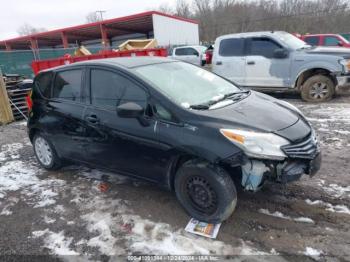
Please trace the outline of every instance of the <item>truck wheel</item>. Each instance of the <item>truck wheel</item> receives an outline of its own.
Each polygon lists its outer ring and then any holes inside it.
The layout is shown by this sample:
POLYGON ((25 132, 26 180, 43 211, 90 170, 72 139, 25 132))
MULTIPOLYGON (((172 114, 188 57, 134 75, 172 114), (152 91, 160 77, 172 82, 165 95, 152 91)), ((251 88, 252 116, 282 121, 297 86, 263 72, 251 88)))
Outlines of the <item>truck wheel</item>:
POLYGON ((233 212, 236 206, 237 200, 237 194, 235 186, 231 178, 226 171, 219 167, 211 165, 207 163, 196 160, 191 160, 184 163, 177 171, 175 179, 175 189, 176 195, 179 201, 190 216, 200 221, 210 223, 219 223, 227 219, 233 212))
POLYGON ((55 170, 61 167, 62 166, 62 162, 60 158, 58 156, 52 144, 46 137, 39 133, 34 136, 33 143, 34 151, 37 159, 41 166, 48 170, 55 170))
POLYGON ((331 100, 333 98, 335 91, 335 85, 333 81, 329 77, 322 75, 314 75, 306 80, 302 87, 301 92, 301 96, 303 100, 310 102, 323 102, 331 100))

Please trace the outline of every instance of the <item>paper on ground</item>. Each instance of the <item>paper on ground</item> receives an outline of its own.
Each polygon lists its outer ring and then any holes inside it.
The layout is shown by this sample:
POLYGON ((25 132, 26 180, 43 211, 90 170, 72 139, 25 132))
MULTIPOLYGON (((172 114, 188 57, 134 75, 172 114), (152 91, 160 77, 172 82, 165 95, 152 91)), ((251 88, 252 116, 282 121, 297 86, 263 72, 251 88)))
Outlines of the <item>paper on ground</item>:
POLYGON ((185 229, 185 231, 206 237, 215 239, 217 236, 221 223, 219 224, 210 224, 203 222, 201 222, 197 220, 192 218, 187 225, 185 229))

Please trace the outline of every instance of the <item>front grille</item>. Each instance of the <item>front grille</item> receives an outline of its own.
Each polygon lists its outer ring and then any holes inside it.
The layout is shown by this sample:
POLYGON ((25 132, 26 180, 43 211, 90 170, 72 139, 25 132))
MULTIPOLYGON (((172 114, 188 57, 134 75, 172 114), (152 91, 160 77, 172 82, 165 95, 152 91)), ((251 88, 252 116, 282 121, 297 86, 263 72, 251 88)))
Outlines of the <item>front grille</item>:
POLYGON ((319 152, 319 146, 315 136, 312 134, 306 139, 301 142, 281 147, 281 148, 288 157, 293 158, 310 159, 314 159, 319 152))

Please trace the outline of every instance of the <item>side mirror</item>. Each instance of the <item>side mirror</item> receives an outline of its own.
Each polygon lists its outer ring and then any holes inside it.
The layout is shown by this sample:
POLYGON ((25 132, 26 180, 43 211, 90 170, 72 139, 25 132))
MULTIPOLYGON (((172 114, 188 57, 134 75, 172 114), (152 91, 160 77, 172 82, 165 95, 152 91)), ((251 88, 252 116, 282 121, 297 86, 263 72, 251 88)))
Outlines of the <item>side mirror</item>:
POLYGON ((130 102, 119 105, 117 108, 117 115, 123 118, 137 118, 143 115, 144 111, 144 109, 139 105, 133 102, 130 102))
POLYGON ((344 45, 341 41, 338 41, 337 45, 341 47, 344 45))
POLYGON ((279 49, 275 49, 273 55, 274 58, 280 59, 287 58, 288 56, 288 50, 281 48, 277 48, 279 49))

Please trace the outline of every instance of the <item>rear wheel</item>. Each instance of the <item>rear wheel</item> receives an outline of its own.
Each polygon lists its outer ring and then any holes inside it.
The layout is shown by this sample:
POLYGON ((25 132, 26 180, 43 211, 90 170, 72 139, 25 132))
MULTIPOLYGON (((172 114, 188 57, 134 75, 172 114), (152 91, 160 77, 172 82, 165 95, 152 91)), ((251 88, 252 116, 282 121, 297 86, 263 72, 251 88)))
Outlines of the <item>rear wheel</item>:
POLYGON ((46 137, 39 133, 34 136, 33 143, 34 151, 37 159, 41 166, 49 170, 54 170, 59 168, 62 166, 62 162, 60 158, 58 156, 53 146, 50 142, 46 137))
POLYGON ((194 160, 190 160, 182 165, 177 172, 175 179, 175 189, 177 197, 179 201, 190 216, 200 221, 211 223, 219 223, 227 219, 233 212, 236 206, 237 200, 237 195, 235 186, 231 178, 226 171, 219 167, 211 165, 207 163, 194 160))
POLYGON ((330 100, 333 98, 335 91, 335 85, 331 78, 328 77, 323 75, 314 75, 306 80, 302 87, 301 92, 301 96, 303 100, 310 102, 322 102, 330 100))

